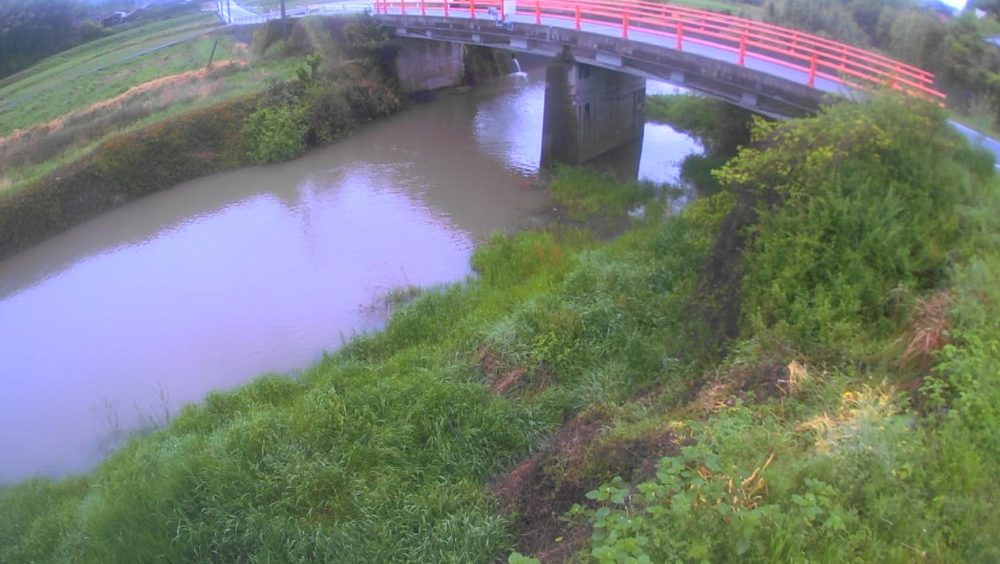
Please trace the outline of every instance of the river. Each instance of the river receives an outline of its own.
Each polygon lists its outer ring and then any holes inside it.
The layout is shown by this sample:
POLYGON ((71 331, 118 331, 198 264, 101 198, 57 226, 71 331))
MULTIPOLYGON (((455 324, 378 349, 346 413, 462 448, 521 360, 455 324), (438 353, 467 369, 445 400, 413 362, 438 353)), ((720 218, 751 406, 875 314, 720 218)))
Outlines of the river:
MULTIPOLYGON (((383 295, 395 288, 459 282, 470 274, 469 259, 476 244, 495 232, 540 225, 548 200, 532 180, 538 171, 544 91, 543 68, 462 94, 447 94, 364 128, 347 138, 289 163, 247 168, 195 180, 117 208, 0 263, 0 484, 35 476, 60 476, 87 470, 138 428, 160 425, 183 404, 201 400, 210 390, 231 388, 265 372, 296 374, 357 333, 378 329, 384 321, 383 295)), ((658 182, 675 181, 680 159, 701 149, 695 141, 663 125, 647 124, 639 176, 658 182)), ((650 92, 666 88, 650 83, 650 92)))

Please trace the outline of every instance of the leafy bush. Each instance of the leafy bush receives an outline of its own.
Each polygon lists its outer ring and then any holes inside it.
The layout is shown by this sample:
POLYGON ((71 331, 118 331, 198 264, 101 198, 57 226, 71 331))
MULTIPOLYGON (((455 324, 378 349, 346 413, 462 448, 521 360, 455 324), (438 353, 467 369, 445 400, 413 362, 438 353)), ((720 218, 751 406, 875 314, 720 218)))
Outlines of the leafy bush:
POLYGON ((363 78, 345 85, 345 96, 350 107, 360 121, 368 121, 393 114, 403 108, 404 100, 394 88, 385 82, 374 78, 363 78))
POLYGON ((254 29, 252 36, 251 48, 255 55, 262 56, 271 52, 271 54, 284 55, 284 40, 287 36, 288 22, 277 20, 272 20, 254 29))
POLYGON ((330 143, 336 140, 356 125, 356 117, 344 94, 344 88, 336 84, 315 84, 308 89, 305 96, 306 112, 306 120, 309 125, 309 135, 312 142, 317 143, 330 143))
POLYGON ((680 172, 681 179, 695 188, 699 196, 710 196, 722 190, 722 186, 713 172, 721 168, 730 159, 726 157, 697 155, 693 154, 686 157, 681 163, 680 172))
POLYGON ((243 128, 247 146, 247 154, 251 161, 259 163, 278 162, 291 159, 302 154, 306 148, 306 135, 308 131, 305 109, 299 105, 298 101, 293 99, 290 103, 261 107, 248 117, 243 128))
POLYGON ((897 327, 900 320, 890 298, 898 287, 921 292, 943 284, 951 250, 956 245, 963 228, 957 212, 989 171, 946 121, 944 113, 931 105, 909 100, 881 98, 862 104, 841 104, 828 108, 818 117, 775 124, 757 124, 755 147, 741 152, 719 175, 724 184, 743 193, 755 203, 759 221, 751 230, 752 238, 744 259, 745 328, 770 329, 797 346, 809 349, 841 343, 862 343, 869 336, 881 336, 897 327))
POLYGON ((936 109, 883 98, 862 106, 831 109, 817 118, 758 128, 757 145, 744 151, 720 176, 744 198, 751 193, 761 215, 749 244, 742 289, 759 309, 742 331, 750 347, 734 349, 731 363, 794 350, 761 343, 775 336, 825 363, 826 370, 802 369, 796 381, 789 364, 780 401, 745 405, 731 396, 713 396, 736 371, 703 388, 708 416, 677 423, 695 444, 661 460, 654 477, 631 484, 616 478, 588 494, 595 506, 577 508, 570 514, 594 526, 589 555, 599 561, 789 561, 995 561, 1000 555, 995 536, 1000 520, 990 508, 1000 496, 994 465, 1000 454, 995 428, 1000 422, 1000 326, 996 321, 1000 266, 997 244, 1000 186, 989 168, 991 161, 956 138, 936 109), (872 366, 900 366, 899 348, 892 346, 902 316, 887 304, 887 295, 902 279, 912 293, 929 293, 951 283, 951 332, 920 392, 912 398, 885 383, 899 377, 872 366), (823 353, 832 347, 848 357, 838 366, 823 353), (851 306, 829 307, 841 301, 851 306))

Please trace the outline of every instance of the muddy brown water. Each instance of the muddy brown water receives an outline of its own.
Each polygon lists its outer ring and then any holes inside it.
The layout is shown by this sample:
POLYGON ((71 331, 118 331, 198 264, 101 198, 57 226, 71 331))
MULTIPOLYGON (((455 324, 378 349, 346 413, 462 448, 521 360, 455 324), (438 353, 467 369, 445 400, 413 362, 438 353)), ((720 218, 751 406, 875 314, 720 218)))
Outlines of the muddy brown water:
MULTIPOLYGON (((474 247, 492 233, 537 225, 548 200, 531 182, 538 169, 544 85, 538 70, 466 94, 441 94, 436 100, 364 128, 348 138, 289 163, 248 168, 198 179, 115 209, 0 263, 0 484, 35 476, 60 476, 87 470, 138 428, 163 423, 180 405, 201 400, 210 390, 232 388, 266 372, 296 374, 357 333, 378 329, 384 321, 383 295, 394 288, 452 283, 470 275, 469 259, 474 247)), ((676 180, 679 160, 700 148, 695 141, 664 126, 647 125, 639 176, 661 182, 676 180)))

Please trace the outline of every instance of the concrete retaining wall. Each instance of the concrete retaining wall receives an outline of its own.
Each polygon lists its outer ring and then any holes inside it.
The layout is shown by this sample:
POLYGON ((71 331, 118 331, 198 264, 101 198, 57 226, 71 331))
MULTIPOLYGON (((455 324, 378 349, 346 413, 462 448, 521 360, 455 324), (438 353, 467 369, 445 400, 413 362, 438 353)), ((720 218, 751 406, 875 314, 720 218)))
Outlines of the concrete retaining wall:
POLYGON ((397 40, 403 45, 396 59, 396 70, 403 92, 412 93, 456 86, 460 84, 464 75, 463 48, 462 44, 439 41, 430 41, 401 38, 397 40))

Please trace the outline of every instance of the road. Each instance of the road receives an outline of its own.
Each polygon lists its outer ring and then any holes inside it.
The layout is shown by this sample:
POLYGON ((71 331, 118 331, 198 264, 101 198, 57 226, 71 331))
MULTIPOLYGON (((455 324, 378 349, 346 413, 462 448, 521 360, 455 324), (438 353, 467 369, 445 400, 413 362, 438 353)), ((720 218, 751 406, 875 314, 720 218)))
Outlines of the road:
POLYGON ((995 159, 995 169, 1000 173, 1000 141, 987 136, 955 121, 950 120, 950 124, 973 144, 982 148, 993 154, 995 159))
MULTIPOLYGON (((351 13, 364 13, 373 11, 373 2, 369 2, 353 0, 343 0, 330 2, 322 2, 286 9, 286 14, 290 17, 302 17, 306 15, 329 15, 351 13)), ((257 13, 245 8, 233 0, 217 0, 218 9, 217 13, 223 22, 235 25, 253 25, 280 18, 280 11, 274 10, 263 13, 257 13)))

